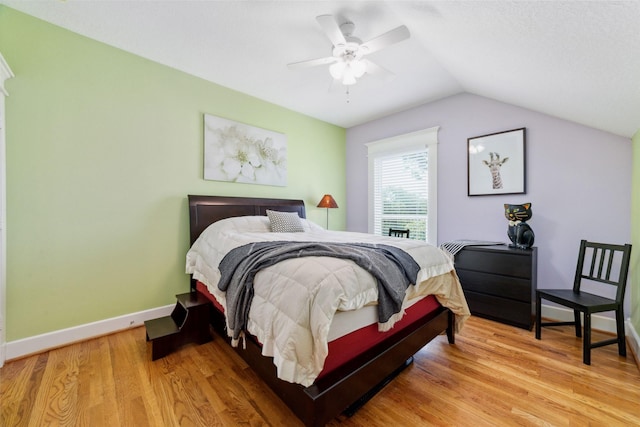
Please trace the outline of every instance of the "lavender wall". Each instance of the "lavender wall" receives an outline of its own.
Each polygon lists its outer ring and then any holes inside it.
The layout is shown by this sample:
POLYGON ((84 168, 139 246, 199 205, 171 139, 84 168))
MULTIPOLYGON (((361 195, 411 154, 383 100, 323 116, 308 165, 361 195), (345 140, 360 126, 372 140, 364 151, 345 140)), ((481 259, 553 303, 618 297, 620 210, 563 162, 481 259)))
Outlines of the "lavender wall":
MULTIPOLYGON (((438 170, 438 237, 440 242, 456 239, 472 239, 508 241, 506 234, 507 222, 503 215, 503 204, 532 202, 533 218, 529 222, 536 235, 535 246, 539 247, 538 272, 538 286, 542 288, 571 286, 580 239, 625 243, 630 242, 632 146, 629 139, 528 110, 470 94, 460 94, 352 128, 347 131, 347 230, 367 232, 367 160, 365 143, 439 125, 438 170), (521 195, 481 196, 467 197, 466 138, 522 127, 526 127, 527 194, 521 195)), ((630 314, 628 297, 626 315, 630 314)))

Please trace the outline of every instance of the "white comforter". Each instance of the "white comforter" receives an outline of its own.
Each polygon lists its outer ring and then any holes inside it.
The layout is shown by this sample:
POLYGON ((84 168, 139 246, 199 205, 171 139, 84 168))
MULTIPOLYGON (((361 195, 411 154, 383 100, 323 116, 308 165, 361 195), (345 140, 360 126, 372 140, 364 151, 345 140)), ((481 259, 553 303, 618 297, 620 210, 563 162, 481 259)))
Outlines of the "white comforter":
MULTIPOLYGON (((255 277, 254 294, 247 328, 262 344, 262 354, 274 358, 279 378, 306 386, 311 385, 321 371, 328 352, 327 337, 332 319, 337 310, 354 310, 377 301, 377 286, 374 278, 352 261, 327 257, 308 257, 287 260, 259 272, 255 277)), ((255 241, 306 241, 383 243, 403 249, 414 258, 421 268, 416 285, 408 288, 405 301, 424 295, 433 294, 443 306, 450 308, 456 315, 456 330, 470 314, 450 258, 438 248, 416 240, 375 236, 371 234, 327 231, 308 221, 302 219, 306 231, 301 233, 270 233, 267 217, 239 217, 218 221, 205 230, 187 253, 186 272, 206 285, 209 291, 226 308, 225 294, 216 287, 220 276, 218 265, 226 253, 236 247, 255 241)), ((385 325, 389 327, 403 316, 402 312, 385 325)))

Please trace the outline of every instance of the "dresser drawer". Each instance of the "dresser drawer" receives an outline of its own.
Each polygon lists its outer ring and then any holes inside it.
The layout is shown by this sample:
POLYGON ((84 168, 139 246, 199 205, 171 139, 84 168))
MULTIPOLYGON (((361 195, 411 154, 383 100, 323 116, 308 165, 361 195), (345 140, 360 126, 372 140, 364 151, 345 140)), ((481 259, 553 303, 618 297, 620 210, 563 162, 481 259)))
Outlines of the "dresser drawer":
POLYGON ((532 300, 532 291, 531 280, 487 273, 466 270, 459 268, 455 268, 464 291, 471 291, 520 301, 531 304, 532 300))
POLYGON ((471 312, 472 314, 520 327, 528 329, 532 329, 534 316, 532 304, 515 301, 495 296, 488 295, 465 290, 464 293, 471 312))
POLYGON ((523 278, 530 279, 532 272, 532 257, 527 253, 509 252, 497 250, 480 250, 472 248, 466 249, 458 253, 455 258, 455 264, 456 268, 523 278))

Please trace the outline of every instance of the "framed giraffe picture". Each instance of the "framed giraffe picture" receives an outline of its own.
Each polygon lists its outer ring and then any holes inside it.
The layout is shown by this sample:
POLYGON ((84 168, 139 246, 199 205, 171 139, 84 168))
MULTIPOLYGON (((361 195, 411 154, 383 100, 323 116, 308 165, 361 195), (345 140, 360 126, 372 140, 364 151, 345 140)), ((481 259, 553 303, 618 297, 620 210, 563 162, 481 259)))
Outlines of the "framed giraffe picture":
POLYGON ((526 135, 526 127, 469 138, 467 139, 468 175, 468 196, 511 194, 526 194, 526 158, 525 153, 526 135))

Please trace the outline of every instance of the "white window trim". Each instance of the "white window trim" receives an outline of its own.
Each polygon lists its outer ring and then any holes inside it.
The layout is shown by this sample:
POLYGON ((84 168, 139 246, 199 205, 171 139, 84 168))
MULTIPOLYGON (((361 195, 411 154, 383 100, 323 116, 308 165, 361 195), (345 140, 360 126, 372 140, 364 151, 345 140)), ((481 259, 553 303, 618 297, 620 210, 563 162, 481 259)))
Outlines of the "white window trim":
POLYGON ((376 157, 385 156, 420 150, 426 148, 428 152, 428 190, 429 194, 427 207, 428 211, 427 229, 430 243, 434 245, 438 244, 437 233, 437 151, 439 126, 375 141, 365 144, 368 150, 368 229, 369 233, 374 233, 374 169, 373 164, 376 157))

